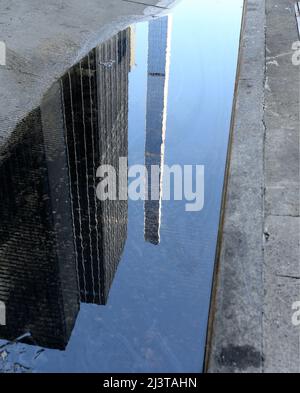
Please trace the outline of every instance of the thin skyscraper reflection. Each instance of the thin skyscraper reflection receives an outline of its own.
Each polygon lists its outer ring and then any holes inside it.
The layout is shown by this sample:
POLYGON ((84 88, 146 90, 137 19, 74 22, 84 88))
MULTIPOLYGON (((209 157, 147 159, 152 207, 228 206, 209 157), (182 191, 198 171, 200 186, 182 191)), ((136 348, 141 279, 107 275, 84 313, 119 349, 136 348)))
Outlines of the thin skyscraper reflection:
POLYGON ((145 210, 145 221, 144 236, 146 241, 156 245, 160 243, 161 210, 162 196, 162 186, 166 131, 167 113, 168 91, 169 72, 170 62, 170 45, 172 20, 170 16, 166 16, 149 22, 148 53, 148 71, 147 94, 146 132, 145 155, 145 165, 148 173, 147 192, 144 210, 145 210), (156 166, 161 173, 155 175, 151 170, 152 166, 156 166))

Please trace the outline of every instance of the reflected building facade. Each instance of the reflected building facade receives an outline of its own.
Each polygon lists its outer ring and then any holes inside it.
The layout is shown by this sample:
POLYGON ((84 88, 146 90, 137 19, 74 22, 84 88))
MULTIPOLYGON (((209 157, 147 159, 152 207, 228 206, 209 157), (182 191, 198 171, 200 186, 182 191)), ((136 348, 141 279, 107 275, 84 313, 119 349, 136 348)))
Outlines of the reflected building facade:
MULTIPOLYGON (((27 342, 47 347, 62 349, 66 346, 75 323, 79 307, 79 297, 74 259, 74 246, 70 213, 68 181, 64 139, 60 136, 62 128, 56 128, 60 120, 55 116, 55 126, 51 120, 52 114, 49 106, 45 113, 41 107, 30 114, 15 130, 8 146, 1 150, 0 175, 1 186, 0 191, 0 299, 5 306, 5 325, 0 326, 0 337, 11 340, 30 332, 27 342), (53 139, 52 147, 45 142, 53 139)), ((55 104, 52 100, 51 106, 54 111, 55 104)))
POLYGON ((79 63, 70 69, 61 80, 55 83, 44 97, 41 106, 28 115, 16 128, 7 143, 0 150, 0 302, 5 308, 5 325, 0 325, 0 338, 13 340, 27 332, 30 336, 24 341, 44 347, 62 349, 66 347, 75 323, 81 302, 105 304, 127 238, 127 201, 99 201, 96 196, 96 170, 102 164, 116 165, 120 157, 128 157, 128 74, 130 70, 130 27, 93 50, 79 63))
POLYGON ((112 165, 118 172, 119 158, 128 156, 128 76, 130 69, 130 45, 131 29, 128 28, 96 48, 82 61, 70 70, 62 79, 61 84, 71 183, 71 198, 74 223, 76 254, 81 301, 91 303, 106 304, 110 287, 126 241, 127 233, 127 201, 98 201, 96 195, 96 170, 101 165, 112 165))
POLYGON ((149 22, 148 57, 147 107, 146 122, 145 164, 148 174, 148 185, 147 190, 148 194, 145 202, 144 233, 145 240, 155 245, 159 244, 160 238, 162 188, 165 142, 166 133, 167 111, 168 84, 169 78, 170 54, 171 24, 172 20, 170 16, 166 16, 149 22), (159 168, 160 173, 154 173, 150 171, 152 166, 159 168))

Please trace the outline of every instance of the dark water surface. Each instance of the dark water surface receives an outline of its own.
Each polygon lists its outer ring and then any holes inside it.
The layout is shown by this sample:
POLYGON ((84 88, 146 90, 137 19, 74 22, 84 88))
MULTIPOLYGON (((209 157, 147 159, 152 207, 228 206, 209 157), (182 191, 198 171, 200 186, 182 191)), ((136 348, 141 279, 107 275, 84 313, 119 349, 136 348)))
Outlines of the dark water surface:
POLYGON ((16 128, 7 145, 0 149, 0 307, 5 308, 5 321, 0 318, 0 371, 75 372, 198 372, 202 370, 218 228, 236 68, 243 0, 183 0, 166 16, 129 27, 92 51, 52 86, 39 107, 30 113, 16 128), (199 212, 185 212, 186 201, 162 201, 163 189, 157 201, 99 201, 95 192, 98 182, 96 171, 100 164, 108 164, 118 167, 119 157, 128 157, 128 165, 205 165, 205 207, 199 212))

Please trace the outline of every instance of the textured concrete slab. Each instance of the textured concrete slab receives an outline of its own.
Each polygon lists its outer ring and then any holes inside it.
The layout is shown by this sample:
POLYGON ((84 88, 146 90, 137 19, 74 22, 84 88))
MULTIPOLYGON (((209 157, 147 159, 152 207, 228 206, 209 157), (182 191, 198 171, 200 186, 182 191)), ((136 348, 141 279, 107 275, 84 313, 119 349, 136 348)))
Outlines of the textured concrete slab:
POLYGON ((265 96, 265 123, 266 129, 265 152, 265 229, 266 239, 264 247, 264 286, 265 290, 264 307, 264 335, 263 339, 264 357, 264 372, 300 372, 300 330, 291 323, 293 303, 300 300, 300 259, 299 236, 300 232, 299 203, 299 113, 300 74, 299 67, 292 64, 292 54, 287 55, 293 43, 299 40, 294 8, 295 2, 290 0, 286 0, 279 2, 267 0, 266 5, 266 39, 267 55, 266 64, 267 86, 265 96))
POLYGON ((265 245, 265 265, 264 286, 265 290, 264 309, 264 340, 263 344, 265 357, 264 366, 264 372, 289 372, 300 373, 300 346, 299 327, 292 326, 292 304, 300 299, 300 277, 299 254, 299 239, 300 221, 299 217, 270 216, 266 218, 266 229, 269 235, 265 245))
POLYGON ((95 46, 129 24, 162 12, 173 4, 172 0, 131 1, 119 0, 87 0, 83 2, 79 0, 50 0, 46 2, 41 2, 37 0, 30 0, 22 2, 15 0, 1 0, 0 26, 1 25, 0 41, 5 42, 7 49, 7 61, 6 66, 0 66, 0 83, 1 87, 0 106, 0 144, 5 143, 6 138, 19 120, 27 113, 39 104, 42 96, 54 81, 95 46))
MULTIPOLYGON (((266 238, 264 246, 265 252, 265 264, 269 272, 276 277, 283 278, 289 278, 292 280, 300 280, 300 274, 299 255, 294 251, 299 249, 299 237, 300 221, 299 217, 275 216, 270 215, 266 218, 265 225, 265 231, 268 235, 266 238)), ((268 287, 266 287, 266 291, 268 291, 268 287)), ((268 307, 268 302, 265 303, 268 307)))
POLYGON ((290 129, 282 128, 280 129, 269 129, 266 134, 265 149, 265 214, 289 216, 299 216, 299 166, 295 165, 299 157, 299 132, 290 129))
POLYGON ((295 2, 291 0, 245 1, 245 16, 241 43, 240 66, 233 121, 231 151, 229 159, 227 191, 225 197, 223 224, 218 257, 215 288, 211 311, 210 339, 208 340, 207 361, 207 372, 300 372, 300 330, 292 324, 292 304, 300 300, 299 195, 299 101, 300 75, 299 68, 292 63, 292 43, 299 40, 294 6, 295 2))

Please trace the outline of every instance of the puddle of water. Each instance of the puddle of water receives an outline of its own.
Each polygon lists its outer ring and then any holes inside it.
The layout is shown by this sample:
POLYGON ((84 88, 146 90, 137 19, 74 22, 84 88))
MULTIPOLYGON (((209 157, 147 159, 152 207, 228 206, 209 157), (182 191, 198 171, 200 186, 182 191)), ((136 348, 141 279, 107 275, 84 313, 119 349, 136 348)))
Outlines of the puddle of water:
POLYGON ((46 94, 40 107, 33 111, 17 126, 7 145, 0 151, 0 176, 2 186, 0 192, 0 298, 2 314, 0 320, 0 370, 22 371, 159 372, 200 372, 203 362, 210 299, 235 77, 242 9, 242 1, 183 0, 167 16, 130 27, 96 48, 78 64, 71 68, 46 94), (100 201, 96 195, 97 184, 96 171, 100 164, 110 164, 118 168, 119 157, 128 157, 129 165, 199 165, 205 165, 205 205, 200 212, 186 212, 186 201, 163 200, 164 189, 161 184, 156 191, 158 196, 156 201, 100 201), (21 341, 8 344, 6 340, 15 341, 21 335, 21 341))

